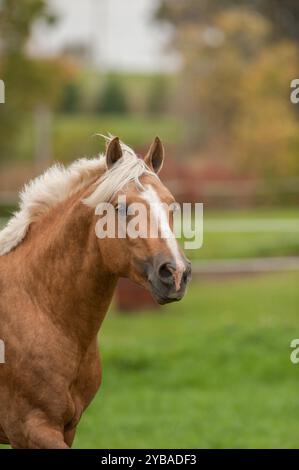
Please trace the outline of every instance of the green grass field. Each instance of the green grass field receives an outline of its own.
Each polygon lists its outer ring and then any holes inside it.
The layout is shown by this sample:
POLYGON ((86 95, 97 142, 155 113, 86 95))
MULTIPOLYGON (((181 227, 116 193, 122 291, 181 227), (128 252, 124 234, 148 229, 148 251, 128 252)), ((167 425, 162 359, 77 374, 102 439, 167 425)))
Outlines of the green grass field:
MULTIPOLYGON (((133 315, 119 315, 112 309, 103 325, 100 335, 104 374, 102 388, 81 421, 75 443, 77 448, 194 447, 224 448, 229 447, 299 447, 299 398, 299 367, 290 362, 290 341, 299 336, 298 317, 299 295, 299 273, 288 273, 226 281, 193 283, 185 299, 181 302, 164 307, 154 312, 143 312, 133 315)), ((263 254, 263 246, 273 256, 281 253, 298 254, 298 233, 207 233, 198 256, 204 258, 257 256, 263 254)), ((207 211, 204 219, 210 221, 222 219, 233 220, 279 219, 292 220, 299 219, 296 210, 255 211, 230 212, 220 213, 207 211)))
POLYGON ((103 386, 82 420, 75 444, 77 448, 132 448, 136 447, 155 448, 171 447, 175 448, 200 447, 216 448, 237 447, 298 447, 299 437, 298 419, 299 415, 299 367, 290 362, 290 341, 299 336, 298 321, 299 294, 298 290, 299 274, 286 274, 218 283, 193 284, 185 299, 180 303, 164 307, 160 311, 121 316, 111 312, 105 322, 100 336, 104 373, 103 386))

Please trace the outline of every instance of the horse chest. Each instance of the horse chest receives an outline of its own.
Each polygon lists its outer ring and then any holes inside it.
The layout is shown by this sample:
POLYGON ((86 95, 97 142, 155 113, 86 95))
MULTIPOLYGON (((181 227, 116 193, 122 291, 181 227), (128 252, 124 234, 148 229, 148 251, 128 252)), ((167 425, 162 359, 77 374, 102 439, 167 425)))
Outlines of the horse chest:
POLYGON ((96 341, 91 344, 79 366, 76 378, 71 388, 71 395, 76 408, 75 415, 81 414, 91 401, 95 395, 101 384, 102 373, 100 359, 97 343, 96 341))

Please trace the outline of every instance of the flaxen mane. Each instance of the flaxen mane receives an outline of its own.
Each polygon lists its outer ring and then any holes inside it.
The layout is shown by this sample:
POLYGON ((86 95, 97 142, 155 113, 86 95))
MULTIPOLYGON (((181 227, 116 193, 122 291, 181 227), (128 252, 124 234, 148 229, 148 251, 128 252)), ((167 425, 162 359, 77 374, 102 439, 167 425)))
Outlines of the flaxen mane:
MULTIPOLYGON (((106 170, 105 156, 101 155, 97 158, 91 159, 83 158, 76 161, 67 168, 59 164, 54 165, 43 174, 26 185, 20 194, 20 207, 5 227, 0 233, 0 256, 7 254, 21 243, 25 237, 30 225, 51 208, 89 185, 98 175, 100 176, 95 185, 95 189, 89 197, 82 202, 95 208, 100 202, 109 200, 114 194, 132 180, 138 184, 141 174, 148 173, 156 176, 135 153, 131 148, 122 143, 123 156, 110 170, 106 170)), ((111 140, 110 136, 107 140, 111 140)))

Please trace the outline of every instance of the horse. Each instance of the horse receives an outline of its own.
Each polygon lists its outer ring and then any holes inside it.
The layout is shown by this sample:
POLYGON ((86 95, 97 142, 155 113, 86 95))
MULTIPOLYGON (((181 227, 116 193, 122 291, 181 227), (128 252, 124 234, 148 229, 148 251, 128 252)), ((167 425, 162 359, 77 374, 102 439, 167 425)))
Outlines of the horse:
MULTIPOLYGON (((173 213, 165 213, 165 203, 170 204, 174 201, 172 194, 162 183, 158 175, 164 160, 164 148, 160 139, 156 138, 143 159, 116 137, 107 140, 106 152, 94 159, 81 158, 68 167, 55 165, 26 186, 20 196, 20 208, 0 233, 0 337, 5 343, 5 363, 0 365, 0 442, 15 448, 50 449, 71 448, 80 418, 100 387, 102 373, 97 341, 97 336, 111 301, 119 277, 126 277, 149 290, 159 304, 181 300, 191 275, 191 266, 174 237, 164 236, 173 233, 173 213), (98 237, 96 231, 96 225, 100 218, 95 208, 106 200, 115 208, 115 220, 119 209, 117 203, 119 194, 125 196, 128 202, 140 201, 146 208, 145 218, 149 217, 151 206, 155 202, 154 216, 159 228, 159 237, 98 237)), ((133 216, 125 212, 125 221, 133 216)))

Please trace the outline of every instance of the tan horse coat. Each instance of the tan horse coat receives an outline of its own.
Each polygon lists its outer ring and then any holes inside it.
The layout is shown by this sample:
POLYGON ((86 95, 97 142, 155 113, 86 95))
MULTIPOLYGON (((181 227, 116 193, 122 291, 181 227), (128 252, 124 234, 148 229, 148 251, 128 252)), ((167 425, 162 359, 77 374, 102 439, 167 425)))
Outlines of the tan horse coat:
MULTIPOLYGON (((101 383, 101 369, 97 341, 97 335, 110 303, 119 275, 126 275, 148 288, 147 280, 130 263, 130 252, 125 253, 116 240, 99 243, 95 233, 96 217, 92 208, 82 204, 82 199, 90 194, 92 185, 89 186, 56 205, 40 217, 37 222, 31 224, 25 239, 18 247, 0 258, 0 338, 5 341, 6 363, 0 365, 0 441, 16 448, 66 448, 72 445, 77 425, 83 412, 93 398, 101 383)), ((110 143, 110 151, 115 160, 120 159, 118 142, 110 143)), ((163 251, 162 241, 156 241, 151 251, 163 251)), ((159 181, 151 181, 158 189, 165 188, 159 181)), ((154 177, 146 176, 149 181, 154 177)))

